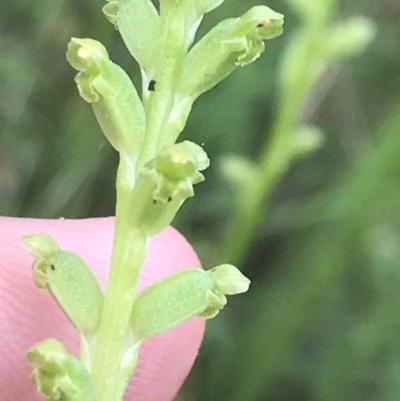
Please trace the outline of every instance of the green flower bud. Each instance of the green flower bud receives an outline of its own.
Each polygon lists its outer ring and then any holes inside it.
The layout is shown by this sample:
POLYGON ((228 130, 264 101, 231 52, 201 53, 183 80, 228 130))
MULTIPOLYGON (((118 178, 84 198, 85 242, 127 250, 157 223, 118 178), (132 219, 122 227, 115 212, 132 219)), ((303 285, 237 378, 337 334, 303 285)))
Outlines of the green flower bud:
POLYGON ((234 70, 238 66, 244 66, 256 60, 265 49, 263 40, 273 38, 282 34, 283 15, 275 12, 266 6, 258 6, 252 8, 240 18, 234 18, 225 20, 220 23, 201 39, 190 51, 184 61, 182 74, 177 91, 182 95, 195 98, 217 84, 234 70))
MULTIPOLYGON (((48 289, 51 294, 63 310, 66 315, 79 331, 86 336, 93 336, 97 329, 100 321, 103 304, 103 294, 97 280, 90 269, 81 257, 71 252, 59 250, 38 258, 34 263, 32 271, 35 284, 39 288, 43 288, 48 289)), ((54 244, 57 243, 49 236, 54 244)), ((45 234, 36 234, 31 237, 45 234)))
POLYGON ((209 161, 205 152, 199 145, 187 141, 164 148, 157 157, 145 165, 141 170, 133 191, 130 209, 131 222, 134 227, 144 231, 150 237, 163 230, 172 220, 185 199, 194 195, 193 185, 203 181, 204 177, 199 171, 203 170, 208 167, 209 161))
POLYGON ((50 256, 53 253, 59 250, 59 247, 57 243, 54 238, 47 234, 41 233, 30 235, 25 236, 21 236, 22 241, 24 245, 30 252, 35 258, 42 258, 50 256))
POLYGON ((137 297, 134 302, 131 321, 134 334, 140 339, 162 333, 195 316, 201 316, 208 319, 215 317, 227 302, 225 295, 231 295, 247 291, 250 281, 233 266, 229 265, 222 265, 208 271, 197 268, 190 268, 182 270, 156 282, 143 290, 137 297))
POLYGON ((132 55, 147 73, 154 70, 160 45, 161 31, 160 19, 157 11, 153 4, 150 0, 114 0, 109 2, 104 6, 103 11, 105 15, 116 27, 120 32, 125 44, 132 55))
POLYGON ((97 401, 95 390, 88 371, 77 358, 69 354, 63 345, 58 341, 54 339, 48 339, 34 345, 28 352, 27 357, 27 361, 35 367, 31 377, 33 381, 37 386, 38 391, 49 401, 59 400, 72 401, 97 401))
POLYGON ((216 290, 225 295, 233 295, 246 292, 248 291, 250 284, 250 280, 241 273, 235 266, 228 264, 223 264, 212 269, 208 272, 215 286, 216 290))
POLYGON ((110 62, 107 50, 100 42, 92 39, 86 39, 72 38, 68 46, 68 50, 66 57, 71 66, 77 70, 85 72, 86 71, 93 68, 100 70, 107 67, 110 62))
POLYGON ((143 140, 145 128, 145 113, 142 103, 132 82, 123 69, 110 61, 107 51, 102 44, 91 39, 81 39, 73 38, 68 46, 67 58, 71 65, 80 72, 75 78, 80 94, 87 102, 91 103, 98 121, 105 135, 115 149, 131 156, 137 157, 143 140))

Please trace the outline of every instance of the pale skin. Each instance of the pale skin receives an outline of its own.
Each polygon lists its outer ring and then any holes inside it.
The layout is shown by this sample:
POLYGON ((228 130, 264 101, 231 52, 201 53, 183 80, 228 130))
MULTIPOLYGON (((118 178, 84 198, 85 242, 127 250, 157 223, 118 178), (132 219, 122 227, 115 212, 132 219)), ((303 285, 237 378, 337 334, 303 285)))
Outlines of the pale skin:
MULTIPOLYGON (((77 354, 79 347, 79 341, 77 332, 48 293, 37 289, 33 281, 31 267, 34 259, 22 245, 20 235, 36 232, 45 232, 55 237, 62 248, 73 251, 82 256, 93 270, 105 289, 111 250, 114 218, 104 218, 81 220, 43 220, 0 217, 0 326, 1 332, 0 371, 0 385, 3 401, 36 401, 43 400, 29 379, 32 369, 26 362, 26 352, 35 343, 50 337, 60 340, 72 353, 77 354)), ((198 352, 204 330, 204 319, 196 317, 161 335, 145 340, 140 352, 138 368, 125 396, 125 401, 168 401, 172 400, 190 369, 198 352)), ((174 229, 169 227, 151 240, 148 254, 139 285, 139 289, 182 268, 200 266, 197 256, 184 238, 174 229)))

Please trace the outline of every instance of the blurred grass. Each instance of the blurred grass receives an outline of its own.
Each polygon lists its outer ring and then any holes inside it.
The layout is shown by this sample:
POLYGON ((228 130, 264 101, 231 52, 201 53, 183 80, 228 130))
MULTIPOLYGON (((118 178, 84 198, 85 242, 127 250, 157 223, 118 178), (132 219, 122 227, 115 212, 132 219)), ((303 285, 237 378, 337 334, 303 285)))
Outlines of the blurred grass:
MULTIPOLYGON (((179 397, 181 401, 219 400, 223 401, 302 400, 340 401, 367 400, 391 401, 400 399, 400 314, 398 310, 400 277, 399 251, 400 231, 400 54, 398 50, 400 6, 397 0, 370 2, 342 0, 333 14, 337 20, 360 14, 371 17, 377 26, 378 36, 365 52, 356 58, 330 65, 302 106, 301 120, 321 127, 326 135, 325 144, 318 152, 293 164, 275 189, 268 207, 258 218, 260 222, 241 267, 253 280, 252 292, 231 301, 229 306, 216 320, 210 321, 204 345, 194 369, 179 397)), ((139 82, 138 72, 114 29, 102 16, 100 2, 74 0, 30 2, 5 0, 0 17, 0 214, 14 216, 78 218, 113 214, 116 155, 104 139, 88 105, 79 98, 73 81, 74 73, 65 60, 66 44, 71 36, 94 37, 107 45, 114 60, 126 68, 135 83, 139 82)), ((212 161, 206 182, 197 188, 196 196, 185 204, 174 223, 192 243, 207 267, 218 256, 224 238, 231 225, 238 200, 234 188, 224 181, 219 169, 220 161, 225 155, 234 154, 254 159, 268 136, 275 117, 279 90, 277 79, 283 50, 300 22, 287 4, 277 0, 266 2, 230 0, 206 18, 200 33, 204 33, 221 18, 238 15, 256 3, 267 4, 286 15, 285 35, 269 43, 264 56, 254 64, 238 71, 198 101, 183 136, 203 144, 212 161)))

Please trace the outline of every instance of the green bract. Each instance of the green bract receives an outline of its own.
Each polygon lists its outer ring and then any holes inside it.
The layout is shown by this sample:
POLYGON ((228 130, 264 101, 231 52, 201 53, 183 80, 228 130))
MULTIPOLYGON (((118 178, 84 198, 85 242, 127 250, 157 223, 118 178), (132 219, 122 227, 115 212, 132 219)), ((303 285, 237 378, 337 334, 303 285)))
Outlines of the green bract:
POLYGON ((153 4, 150 0, 112 0, 104 6, 103 11, 105 15, 115 26, 119 30, 124 41, 128 49, 132 55, 147 73, 151 74, 156 63, 156 59, 160 46, 161 28, 160 19, 158 13, 153 4))

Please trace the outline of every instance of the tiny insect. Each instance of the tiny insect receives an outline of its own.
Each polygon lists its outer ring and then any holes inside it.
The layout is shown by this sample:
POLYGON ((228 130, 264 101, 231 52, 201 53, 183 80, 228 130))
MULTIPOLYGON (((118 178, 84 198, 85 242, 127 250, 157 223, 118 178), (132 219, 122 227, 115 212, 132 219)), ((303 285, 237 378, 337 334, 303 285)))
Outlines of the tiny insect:
POLYGON ((157 82, 155 80, 151 80, 149 83, 148 88, 149 91, 155 91, 155 86, 157 82))

